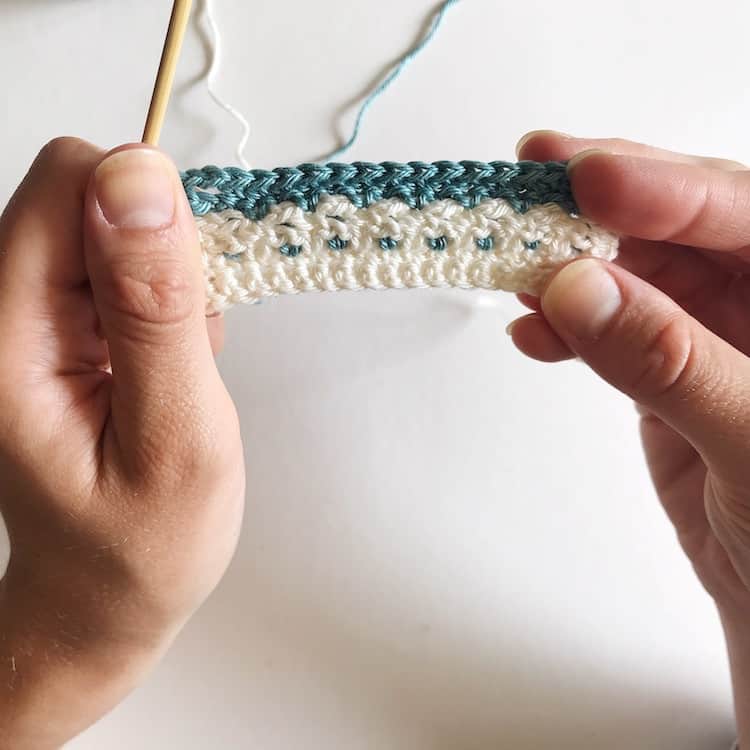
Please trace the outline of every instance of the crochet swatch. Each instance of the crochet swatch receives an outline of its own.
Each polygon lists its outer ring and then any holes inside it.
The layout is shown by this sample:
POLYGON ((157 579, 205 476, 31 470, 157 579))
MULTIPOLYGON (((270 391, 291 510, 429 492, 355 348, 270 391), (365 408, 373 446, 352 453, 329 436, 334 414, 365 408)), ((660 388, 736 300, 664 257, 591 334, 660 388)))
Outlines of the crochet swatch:
POLYGON ((219 312, 237 303, 252 303, 269 296, 310 291, 438 287, 480 288, 537 294, 551 273, 568 261, 584 255, 610 260, 616 256, 618 241, 614 235, 579 216, 563 162, 442 162, 311 164, 269 171, 211 167, 184 172, 183 183, 198 226, 203 252, 209 309, 219 312))

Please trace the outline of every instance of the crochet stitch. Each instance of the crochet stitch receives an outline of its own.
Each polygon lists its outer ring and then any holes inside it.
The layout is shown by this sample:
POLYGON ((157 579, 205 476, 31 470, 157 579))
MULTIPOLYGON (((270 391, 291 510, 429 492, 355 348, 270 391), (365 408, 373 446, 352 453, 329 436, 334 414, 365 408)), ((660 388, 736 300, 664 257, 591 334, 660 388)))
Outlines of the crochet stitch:
POLYGON ((420 162, 400 163, 309 164, 270 171, 212 167, 184 172, 183 183, 200 231, 210 309, 219 312, 238 302, 257 302, 261 297, 315 290, 450 287, 496 289, 538 293, 547 276, 565 262, 581 255, 615 258, 618 238, 578 215, 564 163, 443 161, 430 164, 420 162))

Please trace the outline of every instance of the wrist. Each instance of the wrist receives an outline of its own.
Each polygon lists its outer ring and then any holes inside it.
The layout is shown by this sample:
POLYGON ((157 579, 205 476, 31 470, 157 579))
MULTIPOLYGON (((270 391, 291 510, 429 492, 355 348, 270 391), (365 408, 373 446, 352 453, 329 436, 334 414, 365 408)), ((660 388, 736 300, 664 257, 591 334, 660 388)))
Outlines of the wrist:
POLYGON ((730 666, 737 731, 740 747, 750 746, 750 612, 734 609, 728 610, 719 610, 720 617, 725 636, 730 666))
POLYGON ((121 638, 98 628, 96 623, 85 623, 85 613, 67 611, 49 599, 18 595, 18 589, 7 576, 0 584, 0 750, 56 750, 107 713, 132 690, 165 649, 152 643, 148 645, 121 638))

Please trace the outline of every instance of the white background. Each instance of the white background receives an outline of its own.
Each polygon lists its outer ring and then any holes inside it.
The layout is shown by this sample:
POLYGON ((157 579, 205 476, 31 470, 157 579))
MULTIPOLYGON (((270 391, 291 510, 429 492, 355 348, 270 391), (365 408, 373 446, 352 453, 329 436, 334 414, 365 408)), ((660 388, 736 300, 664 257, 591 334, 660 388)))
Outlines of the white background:
MULTIPOLYGON (((724 749, 733 735, 730 696, 721 634, 710 602, 695 581, 649 486, 638 443, 634 409, 576 363, 548 367, 523 360, 502 332, 518 307, 513 297, 427 291, 302 296, 230 313, 229 342, 220 364, 244 425, 249 483, 247 519, 237 558, 224 581, 147 684, 72 746, 75 750, 193 748, 407 750, 724 749)), ((452 10, 437 40, 373 109, 350 159, 511 159, 515 140, 526 130, 545 126, 584 135, 620 135, 679 149, 750 161, 747 32, 750 6, 740 0, 601 1, 465 0, 452 10)), ((253 122, 249 156, 255 166, 271 167, 319 157, 351 123, 352 110, 340 111, 386 63, 412 43, 435 0, 216 0, 227 51, 220 88, 253 122)), ((0 0, 0 58, 2 78, 0 202, 4 203, 42 143, 58 134, 77 134, 107 147, 139 137, 171 3, 161 0, 0 0)), ((207 58, 195 25, 188 40, 163 144, 182 167, 233 163, 238 127, 210 102, 199 80, 207 58)))

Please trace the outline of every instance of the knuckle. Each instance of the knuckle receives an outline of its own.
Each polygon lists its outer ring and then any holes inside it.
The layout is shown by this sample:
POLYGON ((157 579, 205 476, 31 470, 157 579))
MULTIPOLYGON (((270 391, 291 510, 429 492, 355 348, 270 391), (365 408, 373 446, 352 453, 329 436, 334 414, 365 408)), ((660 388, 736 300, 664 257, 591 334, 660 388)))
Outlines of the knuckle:
POLYGON ((639 398, 650 402, 674 398, 683 399, 700 388, 707 375, 700 366, 699 359, 696 354, 693 328, 688 318, 677 311, 669 317, 653 332, 649 334, 640 359, 641 365, 632 379, 629 390, 639 398))
POLYGON ((165 496, 179 495, 187 501, 190 497, 198 498, 211 495, 216 487, 221 487, 234 468, 242 463, 239 421, 234 409, 219 401, 207 407, 199 394, 186 389, 181 395, 166 394, 170 404, 167 412, 159 411, 148 418, 144 435, 128 461, 130 481, 147 493, 157 486, 165 496), (214 412, 219 407, 222 419, 218 424, 214 412))
POLYGON ((750 535, 750 507, 748 503, 746 481, 735 481, 720 477, 713 473, 709 473, 706 485, 707 511, 714 527, 723 531, 744 536, 750 535))
POLYGON ((695 215, 681 235, 686 236, 697 232, 703 235, 705 241, 715 247, 736 250, 745 245, 750 237, 750 223, 748 217, 750 210, 750 174, 745 171, 734 171, 728 175, 719 173, 706 183, 705 196, 695 215))
POLYGON ((107 293, 107 302, 116 313, 146 325, 153 324, 163 325, 180 324, 191 317, 195 308, 195 295, 191 269, 180 259, 153 255, 147 257, 122 259, 112 267, 107 293))
POLYGON ((208 495, 217 487, 222 486, 235 467, 243 462, 238 418, 233 409, 222 410, 222 418, 220 428, 216 423, 215 419, 205 413, 201 415, 200 406, 190 410, 193 423, 189 438, 185 440, 178 456, 180 481, 189 487, 202 488, 208 495))

